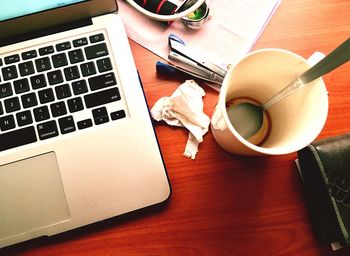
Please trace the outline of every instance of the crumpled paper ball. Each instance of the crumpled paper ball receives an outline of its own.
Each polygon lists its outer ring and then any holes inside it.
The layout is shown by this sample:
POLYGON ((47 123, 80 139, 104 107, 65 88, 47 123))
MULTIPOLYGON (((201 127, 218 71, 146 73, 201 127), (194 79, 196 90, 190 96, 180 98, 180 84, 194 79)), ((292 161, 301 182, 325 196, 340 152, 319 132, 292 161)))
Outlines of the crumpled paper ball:
POLYGON ((170 97, 162 97, 155 103, 151 110, 151 114, 154 119, 158 121, 164 120, 168 124, 174 126, 184 127, 189 130, 189 135, 185 149, 184 155, 189 158, 194 159, 198 150, 199 143, 203 142, 203 136, 208 130, 210 119, 203 111, 203 102, 202 98, 205 94, 204 90, 193 80, 187 80, 178 87, 170 97))

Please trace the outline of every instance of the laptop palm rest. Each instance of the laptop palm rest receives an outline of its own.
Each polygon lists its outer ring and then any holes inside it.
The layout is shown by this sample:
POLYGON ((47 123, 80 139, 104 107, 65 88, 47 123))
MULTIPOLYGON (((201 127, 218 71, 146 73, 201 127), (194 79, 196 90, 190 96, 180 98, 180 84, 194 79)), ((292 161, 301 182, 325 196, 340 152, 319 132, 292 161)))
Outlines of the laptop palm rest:
POLYGON ((30 232, 62 222, 70 218, 67 202, 65 196, 55 152, 50 152, 45 154, 22 160, 12 163, 0 166, 0 236, 0 240, 13 236, 30 232))

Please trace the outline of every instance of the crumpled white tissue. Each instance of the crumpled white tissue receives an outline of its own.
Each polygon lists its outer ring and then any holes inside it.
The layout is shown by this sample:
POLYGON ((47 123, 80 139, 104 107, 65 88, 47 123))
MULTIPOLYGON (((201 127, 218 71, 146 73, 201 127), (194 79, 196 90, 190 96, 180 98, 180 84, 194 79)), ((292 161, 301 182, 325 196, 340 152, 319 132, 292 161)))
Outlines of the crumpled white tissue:
POLYGON ((168 124, 173 126, 186 127, 189 131, 189 135, 185 149, 184 156, 194 159, 198 150, 199 143, 203 142, 203 136, 208 130, 210 119, 203 111, 203 102, 202 98, 205 94, 204 90, 193 80, 187 80, 182 84, 180 85, 170 97, 162 97, 155 103, 151 110, 151 114, 154 119, 158 121, 164 120, 168 124))

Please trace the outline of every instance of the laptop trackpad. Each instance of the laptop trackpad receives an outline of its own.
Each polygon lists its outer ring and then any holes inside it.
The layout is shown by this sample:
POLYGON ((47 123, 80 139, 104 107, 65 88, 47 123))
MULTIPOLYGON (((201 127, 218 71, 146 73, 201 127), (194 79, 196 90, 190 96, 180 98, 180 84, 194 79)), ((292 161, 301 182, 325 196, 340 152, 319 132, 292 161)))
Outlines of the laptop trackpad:
POLYGON ((55 152, 51 152, 45 154, 0 166, 0 240, 4 238, 31 231, 47 226, 67 220, 70 216, 64 192, 61 178, 55 152))

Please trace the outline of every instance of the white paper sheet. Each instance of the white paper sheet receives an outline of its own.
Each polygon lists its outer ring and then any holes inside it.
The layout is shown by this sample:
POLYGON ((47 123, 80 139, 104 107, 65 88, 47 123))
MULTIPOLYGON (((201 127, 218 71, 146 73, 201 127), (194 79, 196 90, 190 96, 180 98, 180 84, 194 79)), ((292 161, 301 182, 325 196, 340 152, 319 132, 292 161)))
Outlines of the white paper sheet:
POLYGON ((206 0, 210 8, 211 17, 200 30, 193 30, 185 27, 181 21, 174 22, 169 26, 149 19, 144 16, 132 8, 124 0, 118 0, 119 12, 124 21, 128 37, 166 60, 169 52, 168 43, 168 35, 174 34, 182 38, 189 47, 202 54, 217 64, 235 64, 242 57, 250 51, 261 32, 279 4, 281 0, 206 0))

